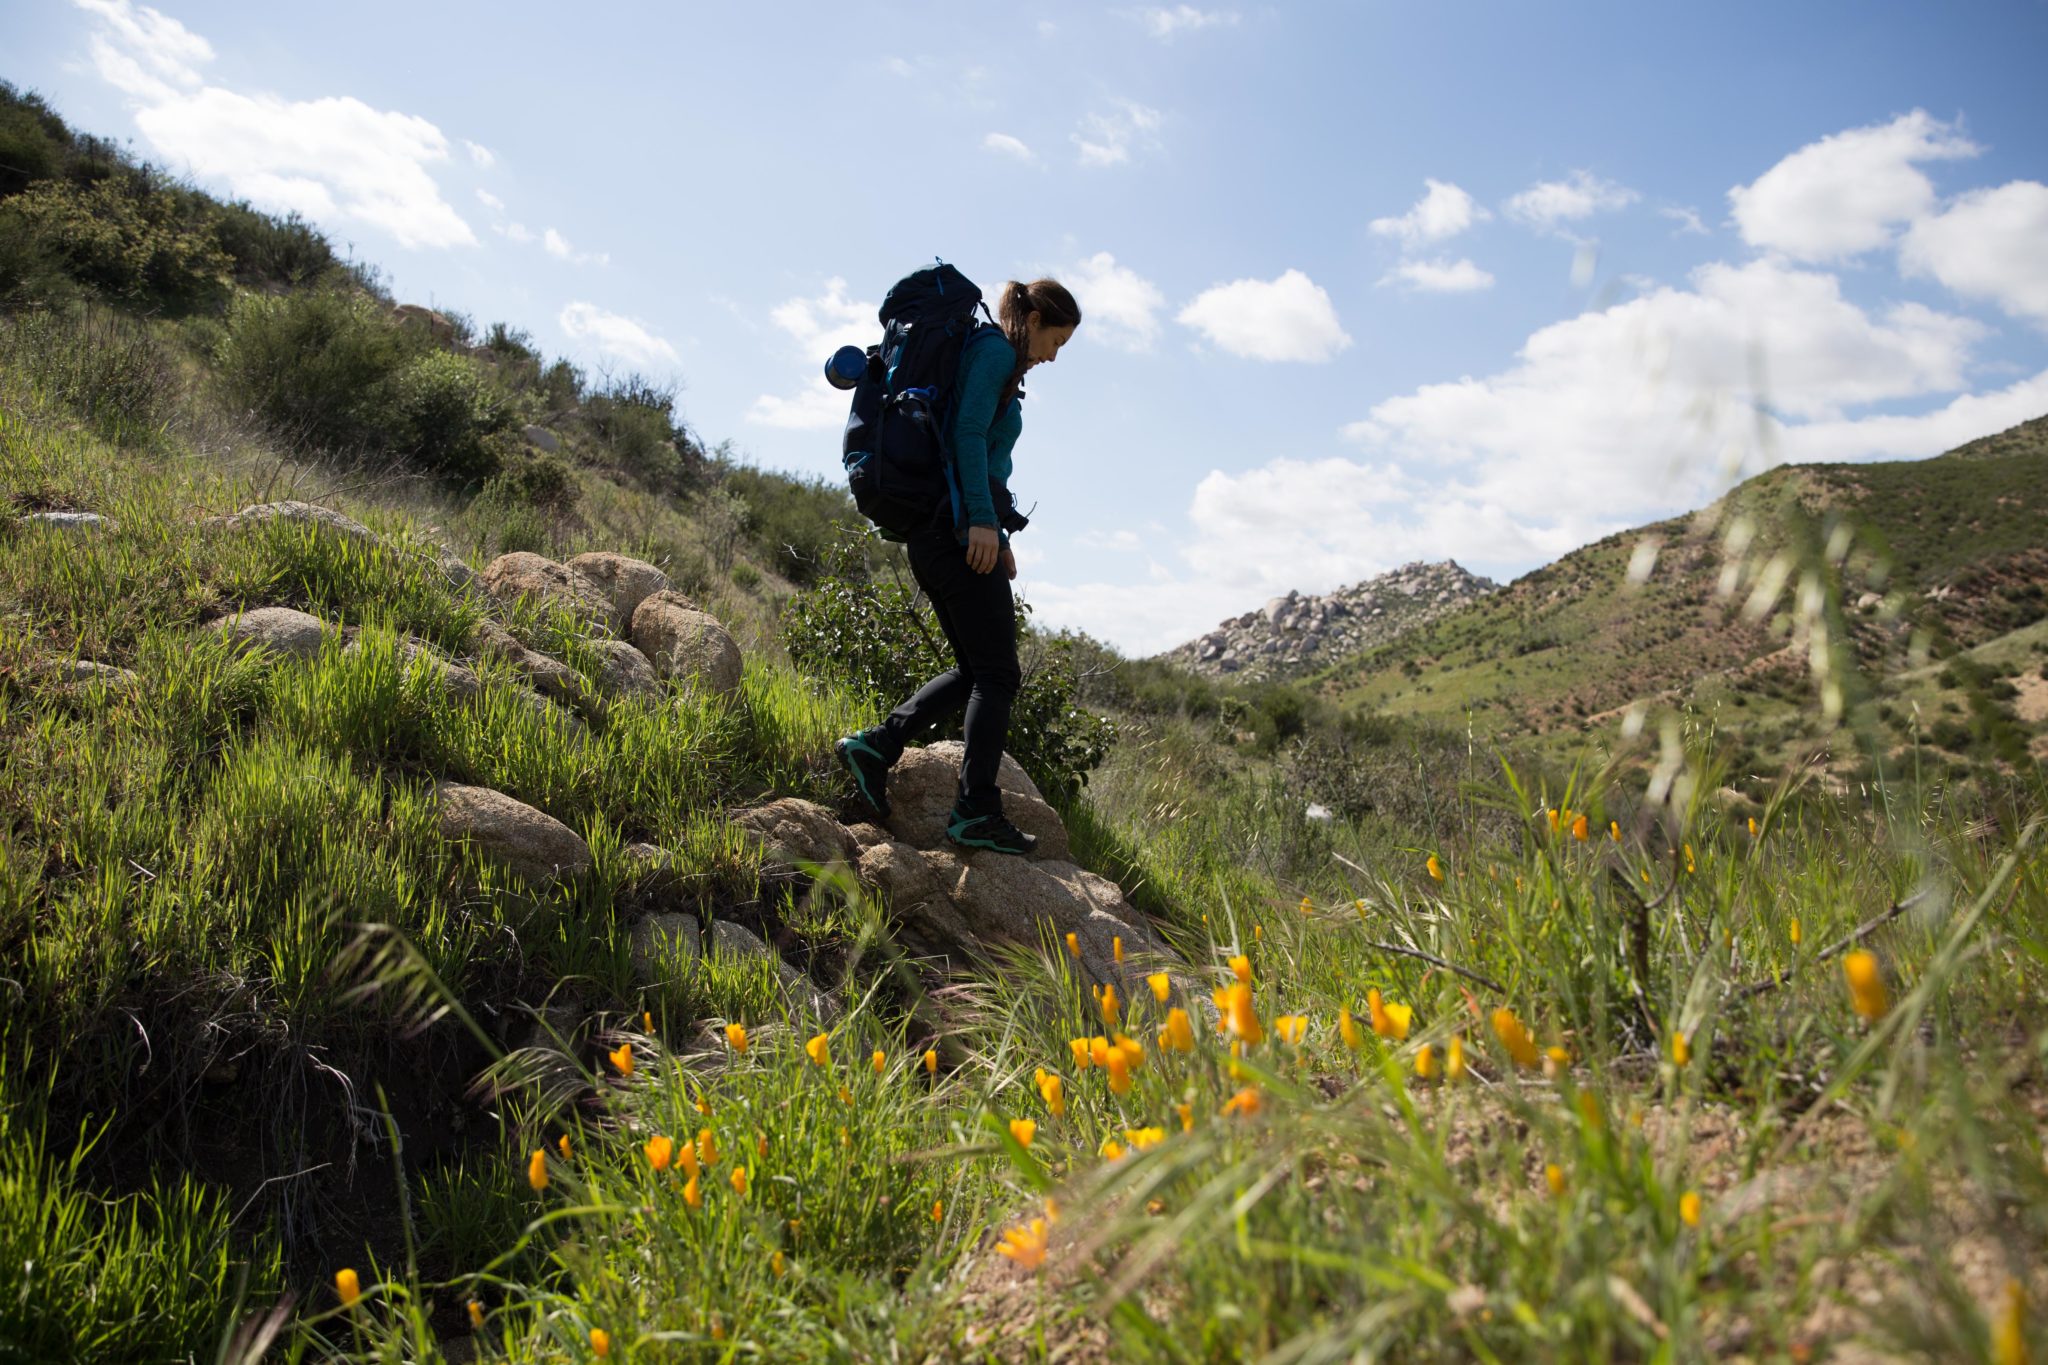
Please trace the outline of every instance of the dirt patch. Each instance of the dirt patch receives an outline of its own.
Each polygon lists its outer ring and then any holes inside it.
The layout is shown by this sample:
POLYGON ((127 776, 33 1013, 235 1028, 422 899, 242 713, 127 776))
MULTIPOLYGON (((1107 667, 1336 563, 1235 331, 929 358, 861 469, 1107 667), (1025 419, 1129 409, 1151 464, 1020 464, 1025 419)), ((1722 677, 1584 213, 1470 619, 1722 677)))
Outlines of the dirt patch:
POLYGON ((2020 721, 2031 724, 2048 723, 2048 679, 2035 675, 2025 675, 2011 680, 2018 694, 2013 703, 2014 713, 2020 721))

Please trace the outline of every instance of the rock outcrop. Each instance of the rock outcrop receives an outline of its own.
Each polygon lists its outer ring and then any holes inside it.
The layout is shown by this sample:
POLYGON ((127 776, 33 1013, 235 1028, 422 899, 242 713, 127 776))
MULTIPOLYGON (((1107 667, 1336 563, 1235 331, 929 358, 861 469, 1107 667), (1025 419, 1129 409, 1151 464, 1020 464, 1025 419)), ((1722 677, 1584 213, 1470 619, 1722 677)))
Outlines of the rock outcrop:
POLYGON ((103 514, 85 511, 40 511, 23 515, 20 519, 23 524, 59 530, 80 531, 108 529, 113 525, 103 514))
POLYGON ((742 655, 736 642, 719 620, 700 610, 686 597, 669 589, 652 593, 637 605, 631 624, 631 641, 648 657, 659 677, 692 680, 719 695, 729 695, 739 689, 742 671, 742 655))
POLYGON ((612 629, 621 635, 629 630, 635 610, 647 597, 671 588, 666 574, 653 565, 641 560, 610 552, 591 552, 573 556, 563 568, 595 585, 610 603, 612 629))
POLYGON ((487 566, 478 579, 484 590, 499 601, 508 603, 524 598, 549 608, 564 610, 583 620, 610 624, 614 616, 610 599, 604 588, 566 566, 534 553, 522 551, 501 555, 487 566))
POLYGON ((285 607, 260 607, 217 619, 209 627, 228 639, 245 643, 257 648, 308 659, 316 657, 332 628, 308 613, 285 607))
POLYGON ((205 525, 218 529, 231 530, 281 523, 314 526, 366 544, 376 542, 379 538, 367 526, 333 509, 299 501, 288 500, 248 506, 229 516, 211 518, 205 525))
POLYGON ((1417 562, 1322 596, 1305 596, 1295 591, 1269 600, 1262 608, 1223 620, 1216 629, 1159 657, 1203 675, 1261 681, 1300 676, 1382 643, 1476 601, 1498 587, 1491 580, 1471 574, 1451 560, 1434 564, 1417 562))
POLYGON ((559 661, 529 648, 495 622, 486 620, 477 624, 470 643, 480 656, 510 664, 542 695, 574 704, 583 699, 586 689, 583 676, 559 661))
POLYGON ((661 692, 660 683, 649 660, 634 645, 618 640, 592 640, 591 645, 603 659, 603 685, 610 695, 627 698, 659 696, 661 692))
POLYGON ((585 839, 558 820, 503 793, 491 789, 444 782, 437 785, 441 834, 446 838, 469 843, 501 861, 527 880, 540 883, 588 871, 593 859, 585 839))

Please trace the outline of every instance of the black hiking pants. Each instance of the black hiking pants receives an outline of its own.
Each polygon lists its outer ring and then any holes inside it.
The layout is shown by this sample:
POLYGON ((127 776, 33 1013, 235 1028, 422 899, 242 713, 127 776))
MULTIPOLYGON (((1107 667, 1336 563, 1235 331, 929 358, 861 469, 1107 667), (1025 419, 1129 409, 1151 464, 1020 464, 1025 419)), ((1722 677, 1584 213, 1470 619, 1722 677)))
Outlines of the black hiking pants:
POLYGON ((1011 710, 1021 679, 1011 587, 1000 564, 983 574, 968 567, 965 548, 946 530, 908 541, 906 548, 914 578, 929 599, 955 660, 955 667, 931 679, 865 737, 893 764, 909 743, 965 707, 965 754, 960 776, 957 809, 970 816, 1001 813, 997 771, 1006 743, 1011 710))

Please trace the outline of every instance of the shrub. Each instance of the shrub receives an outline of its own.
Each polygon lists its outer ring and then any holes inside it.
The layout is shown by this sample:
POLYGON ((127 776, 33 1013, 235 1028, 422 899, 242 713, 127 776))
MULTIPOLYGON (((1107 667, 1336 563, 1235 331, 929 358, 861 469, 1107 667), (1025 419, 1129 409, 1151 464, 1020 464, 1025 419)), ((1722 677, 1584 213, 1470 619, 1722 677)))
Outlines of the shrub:
POLYGON ((431 350, 415 357, 388 380, 388 412, 377 420, 388 429, 385 438, 418 469, 467 483, 481 481, 496 473, 502 460, 490 437, 505 430, 512 420, 502 398, 475 361, 445 351, 431 350))
POLYGON ((321 281, 337 270, 339 263, 325 236, 295 211, 280 219, 238 201, 220 206, 216 230, 222 248, 232 261, 235 277, 246 283, 272 283, 303 287, 321 281))
POLYGON ((378 400, 389 396, 388 382, 425 349, 423 341, 390 325, 380 304, 361 292, 316 290, 276 297, 244 295, 229 310, 225 337, 216 353, 219 376, 230 397, 277 426, 331 450, 385 449, 393 437, 391 414, 378 400))
POLYGON ((674 391, 632 374, 583 399, 584 413, 604 447, 606 462, 644 486, 660 490, 677 491, 683 483, 684 463, 679 446, 688 440, 674 423, 674 391))
POLYGON ((17 94, 12 87, 0 82, 0 198, 20 193, 35 181, 49 178, 59 173, 69 141, 68 129, 38 96, 17 94))
POLYGON ((849 533, 865 530, 843 483, 837 480, 805 479, 718 460, 719 485, 743 499, 750 513, 746 535, 761 556, 779 573, 800 585, 814 583, 833 545, 849 533))
POLYGON ((480 524, 482 541, 498 555, 523 550, 539 553, 552 549, 557 527, 574 513, 579 494, 568 465, 553 455, 521 449, 508 454, 497 473, 486 482, 471 506, 471 514, 480 524))
MULTIPOLYGON (((851 538, 837 546, 815 588, 794 595, 783 609, 783 635, 792 661, 801 669, 846 686, 880 706, 894 705, 911 687, 954 666, 935 617, 919 594, 900 584, 878 582, 854 575, 859 539, 851 538)), ((1072 797, 1106 756, 1115 732, 1112 722, 1083 708, 1077 700, 1071 640, 1035 636, 1022 654, 1025 673, 1012 711, 1008 750, 1052 800, 1072 797)), ((1029 634, 1028 604, 1017 602, 1016 627, 1021 637, 1029 634)), ((933 738, 960 735, 957 718, 933 738)))
POLYGON ((162 430, 176 411, 183 387, 173 361, 144 324, 104 308, 88 308, 73 315, 41 310, 0 322, 0 367, 27 380, 43 397, 70 410, 111 441, 145 441, 162 430))
POLYGON ((55 181, 41 181, 8 201, 4 211, 50 245, 75 280, 105 295, 138 304, 185 312, 218 306, 226 297, 233 260, 220 246, 212 217, 188 213, 171 191, 151 188, 131 177, 116 177, 85 186, 55 181))

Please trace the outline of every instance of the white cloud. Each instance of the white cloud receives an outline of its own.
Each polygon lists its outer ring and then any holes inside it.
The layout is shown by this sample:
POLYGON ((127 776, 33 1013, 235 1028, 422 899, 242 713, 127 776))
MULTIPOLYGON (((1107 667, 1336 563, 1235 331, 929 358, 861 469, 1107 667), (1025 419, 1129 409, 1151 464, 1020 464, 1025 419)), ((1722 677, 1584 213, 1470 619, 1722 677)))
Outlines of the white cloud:
POLYGON ((265 207, 297 211, 327 226, 367 225, 382 230, 406 247, 474 245, 477 239, 468 224, 442 196, 429 168, 449 159, 449 141, 430 121, 392 111, 378 111, 349 96, 293 102, 268 93, 246 94, 205 84, 198 68, 214 56, 207 41, 155 10, 123 0, 73 0, 99 22, 90 44, 99 74, 136 102, 136 125, 157 156, 265 207))
POLYGON ((1179 33, 1198 31, 1211 28, 1236 26, 1240 21, 1240 15, 1234 11, 1205 11, 1183 4, 1171 8, 1155 7, 1142 10, 1138 16, 1151 36, 1163 40, 1170 40, 1179 33))
POLYGON ((1258 360, 1323 362, 1353 343, 1343 330, 1328 293, 1299 270, 1290 269, 1274 280, 1243 279, 1209 288, 1182 309, 1176 320, 1201 332, 1211 343, 1232 354, 1258 360))
POLYGON ((547 227, 543 233, 542 244, 549 255, 577 264, 592 264, 605 265, 609 263, 608 253, 580 252, 560 233, 554 227, 547 227))
POLYGON ((676 366, 680 358, 673 346, 637 320, 604 310, 591 303, 578 301, 564 307, 557 320, 567 336, 588 343, 602 355, 642 367, 652 367, 658 363, 676 366))
POLYGON ((2003 186, 1966 192, 1940 213, 1911 224, 1900 246, 1900 265, 1907 274, 1929 274, 1960 295, 1992 300, 2008 314, 2048 327, 2048 184, 2017 180, 2003 186))
POLYGON ((465 139, 463 144, 475 164, 481 168, 488 169, 494 166, 496 159, 495 154, 489 149, 477 143, 465 139))
POLYGON ((1380 283, 1399 282, 1421 292, 1471 292, 1489 289, 1495 282, 1494 276, 1467 258, 1454 261, 1405 261, 1398 264, 1380 283))
POLYGON ((915 74, 916 68, 912 63, 900 56, 892 56, 885 61, 884 68, 890 74, 900 78, 909 78, 915 74))
POLYGON ((985 149, 1009 156, 1028 163, 1036 161, 1036 156, 1028 145, 1016 137, 998 132, 990 132, 984 137, 982 145, 985 149))
POLYGON ((1075 538, 1075 543, 1085 548, 1111 550, 1119 552, 1132 552, 1141 548, 1144 542, 1136 532, 1128 528, 1121 528, 1109 531, 1095 530, 1080 533, 1075 538))
POLYGON ((847 417, 848 395, 832 388, 821 376, 825 360, 842 345, 872 346, 879 338, 878 303, 851 299, 844 279, 829 278, 822 295, 792 298, 770 310, 770 322, 790 339, 791 356, 801 360, 810 377, 793 396, 767 394, 756 397, 746 420, 760 425, 799 430, 822 430, 842 427, 847 417))
POLYGON ((495 211, 502 211, 505 207, 504 202, 495 195, 479 187, 475 192, 478 201, 486 207, 495 211))
POLYGON ((1546 231, 1557 231, 1561 223, 1581 220, 1599 212, 1615 211, 1636 202, 1640 197, 1636 191, 1599 177, 1584 169, 1577 169, 1566 180, 1540 182, 1512 197, 1505 206, 1506 212, 1517 220, 1546 231))
POLYGON ((1484 208, 1477 206, 1471 195, 1453 183, 1427 178, 1425 195, 1403 216, 1374 219, 1369 229, 1377 235, 1399 238, 1406 245, 1438 241, 1461 233, 1477 221, 1491 217, 1484 208))
POLYGON ((1158 146, 1157 132, 1163 123, 1163 115, 1157 110, 1131 100, 1117 100, 1108 111, 1093 112, 1084 117, 1081 129, 1070 136, 1078 149, 1080 165, 1091 167, 1107 167, 1128 162, 1134 149, 1143 150, 1158 146))
POLYGON ((515 222, 499 225, 494 225, 494 229, 515 243, 525 244, 536 240, 531 231, 522 224, 515 222))
POLYGON ((1677 224, 1674 233, 1680 235, 1708 235, 1709 231, 1699 214, 1694 208, 1687 206, 1659 206, 1655 212, 1677 224))
POLYGON ((1849 130, 1823 138, 1788 155, 1750 185, 1736 187, 1727 192, 1744 242, 1803 261, 1823 262, 1845 259, 1888 244, 1895 227, 1927 214, 1934 206, 1935 189, 1917 163, 1975 156, 1979 150, 1956 127, 1917 109, 1886 124, 1849 130))
POLYGON ((1085 318, 1082 333, 1129 352, 1150 350, 1160 331, 1159 312, 1166 306, 1166 298, 1154 284, 1117 261, 1111 253, 1101 251, 1057 273, 1073 292, 1085 318))

